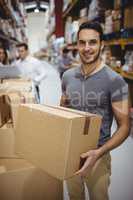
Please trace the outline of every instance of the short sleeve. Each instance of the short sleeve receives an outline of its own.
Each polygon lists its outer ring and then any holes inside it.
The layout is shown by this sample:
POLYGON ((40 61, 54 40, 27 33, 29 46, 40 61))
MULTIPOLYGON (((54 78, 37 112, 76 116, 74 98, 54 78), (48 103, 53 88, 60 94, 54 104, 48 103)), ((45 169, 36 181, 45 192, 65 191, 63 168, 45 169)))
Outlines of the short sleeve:
POLYGON ((121 76, 117 76, 116 78, 112 80, 110 88, 111 102, 120 101, 122 101, 128 99, 129 94, 128 89, 128 85, 121 76))

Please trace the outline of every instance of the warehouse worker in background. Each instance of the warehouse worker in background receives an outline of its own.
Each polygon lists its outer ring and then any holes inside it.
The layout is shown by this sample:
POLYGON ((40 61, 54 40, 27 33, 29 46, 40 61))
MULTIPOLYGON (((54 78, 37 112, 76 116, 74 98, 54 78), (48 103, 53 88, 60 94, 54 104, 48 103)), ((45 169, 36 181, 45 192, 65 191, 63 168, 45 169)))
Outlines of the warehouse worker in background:
POLYGON ((62 77, 64 72, 70 68, 73 60, 69 53, 69 48, 68 50, 65 46, 62 51, 62 53, 59 57, 58 62, 58 69, 60 76, 61 79, 62 77))
POLYGON ((74 177, 67 180, 68 192, 71 200, 81 200, 85 199, 84 186, 83 182, 85 181, 89 192, 90 200, 109 200, 108 189, 110 181, 111 169, 111 162, 110 151, 117 147, 128 137, 129 133, 129 114, 128 91, 128 87, 123 78, 107 66, 103 62, 101 58, 101 52, 104 46, 102 38, 103 38, 103 32, 101 27, 99 23, 95 22, 92 23, 86 22, 79 27, 77 44, 80 57, 81 61, 81 66, 67 70, 64 74, 62 78, 62 87, 63 93, 61 101, 61 106, 66 106, 79 110, 102 115, 102 122, 98 144, 96 149, 92 149, 87 152, 83 152, 80 159, 85 159, 83 166, 76 172, 74 177), (118 125, 116 132, 115 132, 111 138, 111 127, 114 116, 118 125))
POLYGON ((42 62, 30 55, 29 56, 29 52, 28 45, 26 43, 22 43, 17 45, 19 58, 15 63, 12 64, 19 67, 23 78, 31 79, 33 82, 33 87, 35 96, 38 102, 39 104, 40 102, 41 95, 40 92, 40 86, 41 82, 45 79, 46 75, 45 69, 43 64, 42 63, 42 62))
POLYGON ((40 103, 41 94, 40 93, 40 87, 42 80, 43 82, 46 76, 45 68, 44 64, 43 64, 37 59, 29 55, 28 45, 25 43, 19 43, 21 44, 17 45, 18 51, 19 59, 13 63, 12 62, 12 67, 8 67, 8 65, 5 69, 1 69, 0 67, 0 78, 10 78, 21 77, 27 79, 31 79, 33 83, 33 91, 35 96, 38 103, 40 103))

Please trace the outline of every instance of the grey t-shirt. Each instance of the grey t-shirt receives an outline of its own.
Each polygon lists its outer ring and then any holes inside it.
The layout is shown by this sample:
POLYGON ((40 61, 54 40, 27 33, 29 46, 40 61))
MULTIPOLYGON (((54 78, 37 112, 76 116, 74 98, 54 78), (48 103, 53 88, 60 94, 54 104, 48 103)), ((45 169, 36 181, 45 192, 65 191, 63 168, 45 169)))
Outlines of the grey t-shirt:
POLYGON ((62 79, 62 91, 64 95, 66 95, 69 101, 68 107, 71 108, 83 111, 92 113, 99 114, 103 117, 102 122, 102 124, 100 132, 99 144, 97 145, 103 145, 106 141, 110 139, 111 133, 111 127, 113 118, 112 103, 112 102, 121 101, 125 99, 128 99, 128 86, 120 75, 115 72, 107 66, 104 66, 101 70, 90 76, 86 77, 83 76, 81 72, 81 67, 79 67, 73 68, 65 72, 62 79))

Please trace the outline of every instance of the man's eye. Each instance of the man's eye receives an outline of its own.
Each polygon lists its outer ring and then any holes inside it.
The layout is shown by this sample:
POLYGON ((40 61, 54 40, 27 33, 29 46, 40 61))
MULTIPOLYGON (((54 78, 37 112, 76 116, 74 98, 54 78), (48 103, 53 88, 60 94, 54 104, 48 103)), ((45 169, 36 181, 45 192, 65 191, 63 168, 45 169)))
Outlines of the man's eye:
POLYGON ((79 41, 80 46, 81 45, 85 45, 87 43, 83 41, 79 41))
POLYGON ((97 44, 97 40, 84 41, 80 40, 79 43, 79 45, 84 46, 87 44, 90 46, 96 45, 97 44))
POLYGON ((95 40, 93 40, 89 42, 90 45, 94 45, 98 42, 95 40))

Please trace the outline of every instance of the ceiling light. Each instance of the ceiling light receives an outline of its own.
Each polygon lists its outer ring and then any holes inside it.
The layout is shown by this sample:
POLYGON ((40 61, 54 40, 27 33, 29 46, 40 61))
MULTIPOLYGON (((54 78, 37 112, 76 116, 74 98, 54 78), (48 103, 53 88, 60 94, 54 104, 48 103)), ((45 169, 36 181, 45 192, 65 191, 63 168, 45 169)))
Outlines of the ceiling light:
POLYGON ((34 11, 35 13, 39 13, 39 9, 37 7, 34 11))

